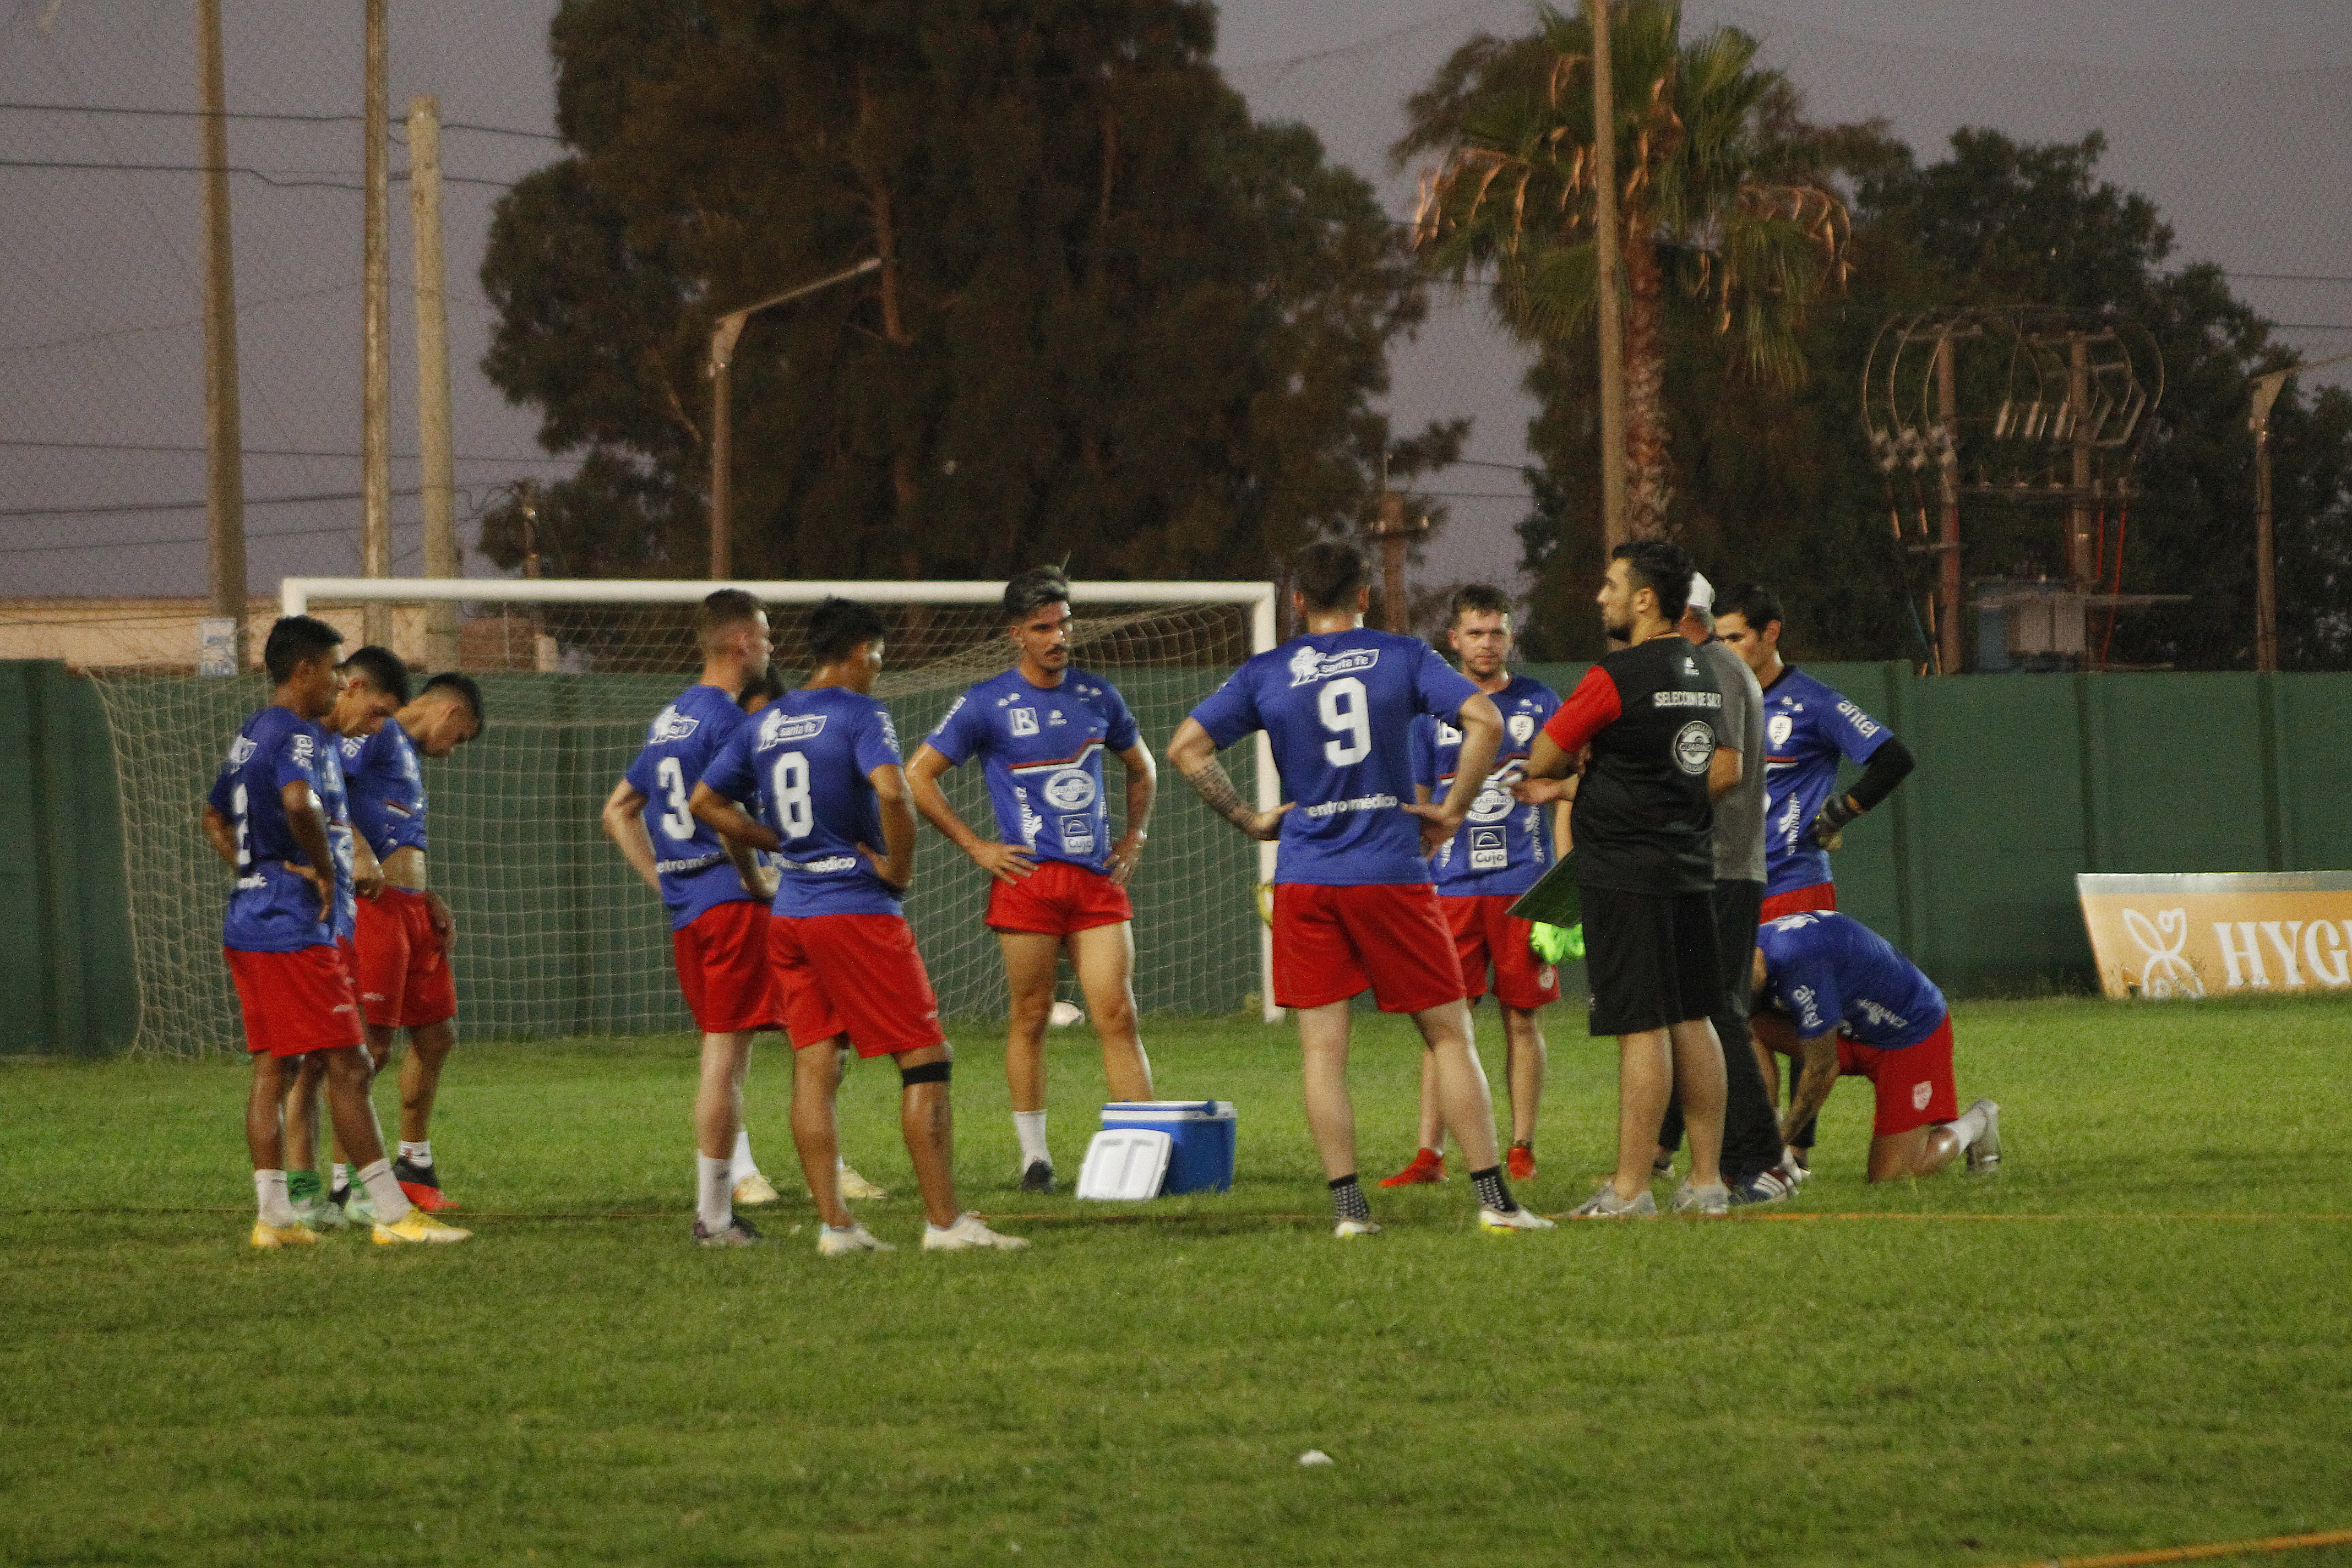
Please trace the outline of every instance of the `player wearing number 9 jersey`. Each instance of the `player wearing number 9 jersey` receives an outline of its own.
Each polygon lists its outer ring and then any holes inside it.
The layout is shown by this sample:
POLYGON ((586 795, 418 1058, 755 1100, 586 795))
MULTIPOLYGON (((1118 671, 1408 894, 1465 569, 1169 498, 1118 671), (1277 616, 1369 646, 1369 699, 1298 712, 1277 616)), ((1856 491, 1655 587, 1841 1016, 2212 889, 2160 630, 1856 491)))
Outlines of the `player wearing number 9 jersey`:
POLYGON ((688 801, 710 760, 747 721, 735 697, 754 673, 765 669, 772 647, 765 612, 756 598, 739 589, 720 589, 705 597, 694 624, 704 658, 701 679, 655 718, 645 747, 603 807, 602 824, 640 877, 657 890, 670 911, 679 984, 703 1038, 697 1102, 697 1243, 723 1247, 757 1242, 758 1231, 733 1215, 737 1160, 749 1161, 740 1135, 740 1100, 754 1031, 775 1026, 767 957, 765 902, 773 887, 746 847, 731 845, 695 819, 688 801))
POLYGON ((1359 1184, 1346 1073, 1349 1000, 1369 986, 1382 1011, 1412 1013, 1429 1052, 1445 1121, 1471 1166, 1485 1229, 1549 1228, 1514 1203, 1502 1174, 1488 1088, 1472 1046, 1462 968, 1433 886, 1427 855, 1454 836, 1492 770, 1504 731, 1495 703, 1420 640, 1361 626, 1370 595, 1361 557, 1343 543, 1319 542, 1302 549, 1294 562, 1294 605, 1307 634, 1251 659, 1185 720, 1168 750, 1171 762, 1212 807, 1256 839, 1279 838, 1273 913, 1275 1000, 1298 1011, 1307 1112, 1343 1238, 1375 1229, 1359 1184), (1409 735, 1415 717, 1425 714, 1453 722, 1464 732, 1457 779, 1442 804, 1415 804, 1409 735), (1270 813, 1251 810, 1214 756, 1255 730, 1267 733, 1290 803, 1270 813))

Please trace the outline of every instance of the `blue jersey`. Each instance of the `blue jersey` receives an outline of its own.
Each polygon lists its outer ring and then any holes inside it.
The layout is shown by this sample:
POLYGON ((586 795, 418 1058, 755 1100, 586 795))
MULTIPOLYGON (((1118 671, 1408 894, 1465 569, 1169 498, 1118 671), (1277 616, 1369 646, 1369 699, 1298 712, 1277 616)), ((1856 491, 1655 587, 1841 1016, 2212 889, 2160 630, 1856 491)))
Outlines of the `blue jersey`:
POLYGON ((1812 1038, 1837 1029, 1862 1045, 1887 1050, 1913 1046, 1935 1032, 1948 1014, 1944 995, 1916 966, 1865 924, 1835 911, 1793 913, 1761 925, 1757 941, 1765 956, 1767 992, 1793 1019, 1801 1037, 1812 1038))
POLYGON ((381 862, 403 847, 426 850, 428 800, 415 744, 395 720, 388 718, 373 735, 341 737, 341 767, 350 789, 352 823, 381 862))
POLYGON ((626 781, 647 799, 643 814, 653 848, 664 901, 670 911, 674 929, 682 929, 709 910, 728 901, 757 900, 741 880, 719 834, 693 816, 688 803, 711 761, 750 720, 730 695, 717 687, 698 683, 686 690, 653 721, 645 747, 625 773, 626 781))
POLYGON ((1361 628, 1304 636, 1251 658, 1192 713, 1222 749, 1259 729, 1267 732, 1286 794, 1296 805, 1281 820, 1276 881, 1331 886, 1412 884, 1433 880, 1419 842, 1420 820, 1399 808, 1413 799, 1410 729, 1416 715, 1453 718, 1477 689, 1425 644, 1410 637, 1361 628))
POLYGON ((877 876, 859 846, 885 849, 877 794, 868 775, 877 768, 901 766, 900 749, 890 716, 881 701, 840 686, 787 692, 751 719, 711 763, 703 781, 722 795, 750 803, 752 813, 784 842, 774 860, 781 876, 772 912, 779 917, 899 912, 899 895, 877 876))
MULTIPOLYGON (((1490 696, 1503 717, 1505 733, 1496 767, 1471 806, 1464 826, 1432 860, 1440 896, 1519 895, 1528 890, 1556 858, 1551 824, 1553 807, 1519 805, 1511 798, 1510 784, 1523 775, 1534 736, 1561 703, 1557 694, 1540 682, 1521 675, 1490 696)), ((1453 785, 1463 736, 1459 729, 1444 719, 1423 716, 1413 724, 1413 770, 1415 785, 1430 789, 1432 801, 1444 801, 1453 785)))
POLYGON ((328 823, 328 837, 336 876, 331 934, 339 942, 352 939, 355 933, 355 897, 354 826, 348 790, 348 775, 341 764, 340 738, 320 724, 320 739, 318 795, 328 823))
POLYGON ((1835 789, 1840 756, 1863 764, 1889 737, 1886 729, 1833 689, 1790 666, 1765 692, 1767 897, 1832 880, 1829 855, 1808 836, 1809 826, 1835 789))
POLYGON ((1025 847, 1035 858, 1065 860, 1100 872, 1107 868, 1110 848, 1103 753, 1126 752, 1138 742, 1137 723, 1118 691, 1099 677, 1072 667, 1055 688, 1039 688, 1015 668, 975 684, 959 698, 925 742, 952 764, 980 754, 1002 841, 1025 847))
POLYGON ((223 945, 241 951, 291 952, 332 942, 332 931, 320 917, 319 896, 311 884, 287 868, 290 864, 310 865, 289 828, 281 793, 287 784, 302 783, 316 795, 322 794, 322 763, 328 750, 319 728, 275 703, 248 717, 228 752, 207 799, 230 823, 237 853, 236 878, 224 925, 223 945))

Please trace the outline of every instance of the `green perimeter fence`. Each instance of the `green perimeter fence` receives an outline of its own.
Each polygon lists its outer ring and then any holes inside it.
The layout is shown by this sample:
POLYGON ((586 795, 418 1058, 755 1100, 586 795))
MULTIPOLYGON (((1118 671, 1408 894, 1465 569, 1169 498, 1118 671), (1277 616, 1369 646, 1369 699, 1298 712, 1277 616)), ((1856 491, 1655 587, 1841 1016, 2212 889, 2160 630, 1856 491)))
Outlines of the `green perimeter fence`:
MULTIPOLYGON (((2161 674, 1920 679, 1901 664, 1807 666, 1905 738, 1920 767, 1886 805, 1850 830, 1835 863, 1843 908, 1884 931, 1956 994, 2087 984, 2091 960, 2073 887, 2074 873, 2352 868, 2352 808, 2335 770, 2352 740, 2352 675, 2161 674)), ((436 803, 438 875, 470 934, 459 975, 467 1016, 508 1020, 488 1032, 558 1034, 688 1026, 682 1008, 619 1000, 668 994, 663 921, 596 827, 593 807, 642 735, 641 717, 604 734, 559 722, 567 704, 609 710, 616 684, 629 711, 656 710, 679 683, 640 677, 510 675, 492 678, 492 731, 449 764, 427 763, 436 803), (583 782, 553 795, 530 783, 554 763, 583 782), (536 1001, 518 1015, 510 998, 517 965, 528 965, 536 1001), (504 868, 494 878, 463 861, 494 841, 504 868), (548 713, 546 729, 499 714, 548 713), (578 758, 545 756, 548 746, 583 747, 578 758)), ((106 1054, 126 1047, 139 1020, 128 909, 133 894, 186 911, 201 950, 215 940, 221 891, 202 863, 126 871, 112 753, 93 683, 48 662, 0 661, 0 810, 19 832, 19 853, 0 860, 0 1053, 106 1054)), ((1216 1012, 1237 1008, 1256 987, 1252 850, 1165 776, 1151 853, 1138 888, 1139 1000, 1150 1011, 1216 1012)), ((908 907, 929 952, 938 932, 975 931, 985 886, 927 832, 925 883, 908 907)), ((1223 672, 1157 669, 1119 679, 1154 748, 1223 672)), ((218 732, 190 737, 189 819, 238 713, 267 698, 251 680, 211 683, 218 732)), ((952 1013, 1002 1010, 1002 987, 982 960, 942 966, 942 1005, 952 1013)), ((910 698, 900 726, 911 744, 946 703, 910 698)), ((181 1005, 218 1011, 228 996, 225 973, 181 1005)), ((1528 666, 1527 672, 1567 691, 1583 666, 1528 666)), ((960 807, 983 816, 970 767, 959 771, 960 807)))

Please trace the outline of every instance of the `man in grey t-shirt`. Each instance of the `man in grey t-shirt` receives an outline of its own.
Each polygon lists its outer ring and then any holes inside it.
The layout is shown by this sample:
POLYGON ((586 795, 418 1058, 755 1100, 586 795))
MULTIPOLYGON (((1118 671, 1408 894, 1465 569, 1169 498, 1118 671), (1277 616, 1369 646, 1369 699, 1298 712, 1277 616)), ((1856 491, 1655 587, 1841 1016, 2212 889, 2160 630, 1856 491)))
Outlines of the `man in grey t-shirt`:
MULTIPOLYGON (((1712 899, 1724 984, 1710 1017, 1725 1052, 1727 1095, 1721 1168, 1735 1204, 1772 1201, 1787 1195, 1795 1184, 1748 1024, 1748 967, 1754 949, 1765 879, 1766 774, 1763 700, 1759 682, 1742 658, 1714 635, 1711 584, 1694 574, 1689 602, 1677 629, 1697 647, 1724 693, 1718 731, 1737 739, 1741 760, 1740 780, 1714 804, 1713 851, 1715 883, 1712 899)), ((1659 1165, 1664 1168, 1682 1138, 1679 1101, 1670 1106, 1660 1137, 1659 1165)))

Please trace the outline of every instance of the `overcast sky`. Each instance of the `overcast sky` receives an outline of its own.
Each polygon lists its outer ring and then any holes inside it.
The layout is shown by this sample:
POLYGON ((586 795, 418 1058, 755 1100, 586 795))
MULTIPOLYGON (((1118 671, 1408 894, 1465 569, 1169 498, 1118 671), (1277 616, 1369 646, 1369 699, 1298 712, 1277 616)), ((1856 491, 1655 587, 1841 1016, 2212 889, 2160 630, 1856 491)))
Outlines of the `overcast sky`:
MULTIPOLYGON (((198 129, 187 119, 58 111, 31 105, 188 110, 195 106, 192 0, 0 0, 0 595, 203 593, 204 471, 198 178, 187 173, 22 164, 191 164, 198 129)), ((2179 235, 2178 260, 2212 259, 2312 357, 2352 348, 2352 5, 2308 1, 1985 0, 1965 6, 1889 0, 1691 1, 1686 28, 1731 24, 1754 32, 1825 120, 1882 116, 1929 158, 1958 125, 1986 125, 2033 141, 2108 133, 2107 177, 2154 197, 2179 235)), ((226 0, 228 95, 232 110, 347 118, 232 126, 231 163, 268 173, 234 179, 251 583, 264 592, 282 574, 357 570, 360 262, 360 15, 358 0, 226 0)), ((391 47, 392 102, 436 92, 445 121, 538 133, 450 130, 444 137, 449 175, 446 212, 461 517, 519 477, 565 471, 537 449, 530 412, 509 407, 477 371, 491 321, 474 279, 498 189, 553 153, 546 0, 394 0, 391 47)), ((1236 0, 1224 7, 1220 60, 1260 116, 1305 121, 1402 216, 1413 179, 1385 165, 1404 97, 1465 37, 1526 26, 1520 0, 1236 0)), ((1438 478, 1455 516, 1424 572, 1429 582, 1514 577, 1513 523, 1525 513, 1523 355, 1488 325, 1482 300, 1441 295, 1421 338, 1395 353, 1392 411, 1400 429, 1457 414, 1475 418, 1470 464, 1438 478)), ((415 423, 405 189, 394 188, 395 489, 414 492, 415 423)), ((420 571, 414 494, 395 500, 397 572, 420 571)))

